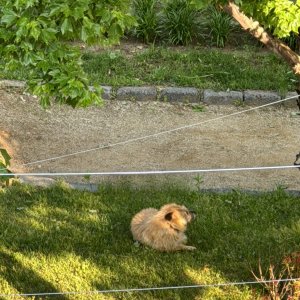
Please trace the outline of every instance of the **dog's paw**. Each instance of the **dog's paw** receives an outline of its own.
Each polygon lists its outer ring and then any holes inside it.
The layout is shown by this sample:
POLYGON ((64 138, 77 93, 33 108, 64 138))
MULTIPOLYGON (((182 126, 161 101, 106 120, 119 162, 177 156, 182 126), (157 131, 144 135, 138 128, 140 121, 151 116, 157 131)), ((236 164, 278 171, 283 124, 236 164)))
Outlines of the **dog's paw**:
POLYGON ((136 247, 140 247, 140 242, 136 241, 134 241, 134 246, 136 247))
POLYGON ((192 246, 185 246, 185 249, 188 250, 192 251, 198 249, 196 247, 192 246))

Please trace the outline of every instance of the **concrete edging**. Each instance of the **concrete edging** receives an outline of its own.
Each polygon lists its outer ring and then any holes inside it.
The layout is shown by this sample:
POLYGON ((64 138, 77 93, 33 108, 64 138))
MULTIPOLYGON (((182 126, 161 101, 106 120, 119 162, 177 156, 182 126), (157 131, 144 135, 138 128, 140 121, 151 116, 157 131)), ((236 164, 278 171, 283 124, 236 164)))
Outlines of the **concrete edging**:
MULTIPOLYGON (((31 176, 33 177, 21 178, 20 183, 32 185, 43 188, 49 188, 53 186, 59 182, 52 178, 43 177, 39 177, 31 176)), ((63 181, 69 188, 82 191, 97 192, 102 183, 77 183, 75 182, 71 183, 63 181)), ((201 188, 198 192, 206 193, 225 194, 234 192, 238 191, 234 188, 201 188)), ((274 190, 257 190, 245 189, 241 189, 237 190, 243 193, 253 195, 257 195, 274 192, 274 190)), ((296 196, 300 196, 300 190, 285 189, 284 191, 289 195, 296 196)))
MULTIPOLYGON (((289 92, 284 96, 274 91, 253 90, 235 91, 228 90, 226 91, 216 91, 209 89, 199 89, 192 87, 170 87, 148 86, 125 86, 117 88, 109 86, 102 86, 103 90, 103 94, 102 96, 104 100, 116 100, 139 101, 161 101, 170 102, 199 104, 203 103, 209 105, 215 104, 218 105, 227 105, 229 104, 237 106, 248 105, 263 105, 288 97, 298 96, 296 92, 289 92)), ((4 88, 10 90, 16 90, 25 89, 26 85, 24 81, 8 80, 0 80, 0 88, 4 88)), ((286 102, 285 101, 284 106, 289 107, 296 107, 296 98, 286 102)), ((89 88, 93 91, 93 86, 89 88)))

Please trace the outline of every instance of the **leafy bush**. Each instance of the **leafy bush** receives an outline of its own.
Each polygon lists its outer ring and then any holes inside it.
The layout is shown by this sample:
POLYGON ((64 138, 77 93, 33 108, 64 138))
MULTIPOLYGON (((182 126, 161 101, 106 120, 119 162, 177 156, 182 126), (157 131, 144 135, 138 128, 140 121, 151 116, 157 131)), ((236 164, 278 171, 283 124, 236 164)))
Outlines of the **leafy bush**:
POLYGON ((233 27, 234 27, 232 18, 226 13, 214 7, 210 7, 208 10, 208 26, 210 30, 210 34, 211 40, 217 47, 224 47, 228 39, 230 33, 233 29, 233 27))
POLYGON ((0 0, 0 54, 6 64, 6 69, 13 71, 21 67, 26 68, 29 79, 30 90, 35 94, 41 97, 41 102, 45 106, 50 104, 51 99, 74 106, 85 106, 91 103, 99 103, 100 88, 95 91, 88 90, 88 79, 81 66, 81 54, 78 48, 70 43, 75 40, 90 44, 95 43, 109 44, 116 43, 123 34, 125 29, 134 24, 134 20, 127 12, 129 5, 127 0, 108 1, 86 0, 60 0, 44 1, 32 0, 8 1, 0 0))
POLYGON ((172 1, 168 1, 163 9, 162 22, 161 27, 163 36, 166 40, 172 44, 177 45, 186 45, 191 42, 199 36, 199 32, 201 25, 199 21, 199 13, 197 9, 192 5, 190 1, 182 0, 176 0, 172 1))
POLYGON ((154 42, 156 38, 159 33, 159 16, 157 12, 157 8, 158 0, 134 0, 132 4, 133 6, 133 13, 135 17, 137 22, 137 26, 133 29, 133 35, 147 43, 154 42))

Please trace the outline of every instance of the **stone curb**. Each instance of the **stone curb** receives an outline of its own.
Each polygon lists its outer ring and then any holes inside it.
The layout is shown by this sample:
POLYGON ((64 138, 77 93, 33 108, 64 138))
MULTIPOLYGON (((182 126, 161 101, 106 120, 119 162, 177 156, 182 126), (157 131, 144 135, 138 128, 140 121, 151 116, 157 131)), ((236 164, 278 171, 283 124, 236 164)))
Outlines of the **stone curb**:
POLYGON ((203 102, 207 104, 215 104, 219 105, 226 104, 231 104, 240 105, 244 102, 243 96, 243 92, 235 91, 218 91, 218 92, 211 90, 207 89, 209 90, 204 90, 203 95, 203 102))
MULTIPOLYGON (((209 89, 204 89, 204 90, 191 87, 167 87, 145 86, 127 86, 116 88, 109 86, 102 86, 103 90, 103 99, 108 100, 146 101, 160 101, 184 103, 198 104, 203 103, 209 105, 213 104, 220 105, 227 105, 229 104, 237 106, 248 105, 264 105, 284 98, 297 96, 297 92, 289 92, 283 96, 274 91, 253 90, 235 91, 216 91, 209 89)), ((25 88, 25 82, 13 80, 0 80, 0 88, 11 90, 21 90, 25 88)), ((283 103, 284 106, 293 108, 297 107, 296 98, 283 103)), ((95 89, 90 86, 91 91, 95 89)))
POLYGON ((167 87, 159 89, 158 88, 157 100, 160 101, 176 102, 187 103, 199 103, 201 100, 201 96, 199 90, 195 88, 189 87, 184 88, 178 87, 167 87))
MULTIPOLYGON (((34 185, 35 186, 45 188, 49 188, 55 185, 58 181, 52 178, 40 177, 31 176, 33 177, 28 177, 20 179, 20 182, 24 184, 34 185)), ((83 191, 93 192, 97 192, 101 184, 89 183, 71 183, 64 181, 63 182, 72 189, 83 191)), ((203 193, 209 193, 224 194, 229 193, 236 192, 236 188, 204 188, 199 191, 203 193)), ((247 194, 253 195, 257 195, 274 192, 274 190, 261 190, 241 189, 240 192, 247 194)), ((284 189, 285 192, 290 195, 296 196, 300 196, 300 190, 284 189)))
POLYGON ((142 101, 155 101, 157 98, 157 91, 155 87, 120 87, 116 92, 116 98, 117 100, 142 101))

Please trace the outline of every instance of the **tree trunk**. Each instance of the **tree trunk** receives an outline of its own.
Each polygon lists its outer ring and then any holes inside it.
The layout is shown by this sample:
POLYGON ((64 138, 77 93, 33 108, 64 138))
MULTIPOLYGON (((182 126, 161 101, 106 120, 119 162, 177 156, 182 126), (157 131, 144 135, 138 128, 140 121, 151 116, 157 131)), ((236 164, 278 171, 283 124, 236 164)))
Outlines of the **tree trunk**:
MULTIPOLYGON (((240 11, 238 6, 231 1, 230 0, 228 4, 224 6, 224 10, 228 13, 240 24, 243 29, 247 31, 274 52, 284 58, 284 59, 292 68, 294 72, 298 77, 300 79, 300 56, 289 48, 289 47, 279 40, 273 37, 266 32, 263 27, 259 25, 259 23, 251 18, 247 17, 244 13, 240 11)), ((299 82, 298 88, 300 92, 300 82, 299 82)))

